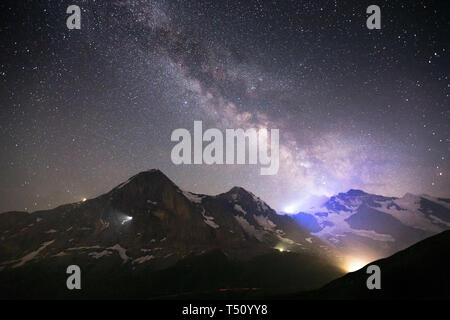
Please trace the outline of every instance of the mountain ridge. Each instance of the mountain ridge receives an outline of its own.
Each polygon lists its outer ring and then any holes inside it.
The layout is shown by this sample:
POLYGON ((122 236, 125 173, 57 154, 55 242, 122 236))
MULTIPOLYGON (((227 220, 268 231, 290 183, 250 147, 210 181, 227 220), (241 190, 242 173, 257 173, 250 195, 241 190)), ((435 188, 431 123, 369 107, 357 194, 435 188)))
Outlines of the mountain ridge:
MULTIPOLYGON (((226 192, 213 196, 192 193, 181 189, 160 170, 151 170, 138 173, 104 194, 88 200, 60 206, 53 209, 33 212, 8 212, 0 215, 0 283, 14 291, 16 287, 9 280, 20 276, 29 279, 23 274, 37 270, 63 270, 64 266, 72 264, 80 265, 83 271, 104 278, 97 273, 101 270, 108 274, 120 269, 123 277, 140 278, 145 274, 154 275, 167 272, 190 257, 200 257, 193 260, 201 264, 209 258, 201 259, 203 255, 219 250, 229 260, 224 267, 242 272, 246 285, 255 281, 265 284, 269 283, 267 279, 252 279, 250 270, 257 266, 252 261, 262 256, 267 263, 289 261, 280 252, 287 252, 300 259, 294 260, 297 266, 286 266, 287 270, 298 273, 308 287, 317 286, 343 273, 339 265, 338 252, 300 226, 291 218, 280 215, 254 194, 242 188, 232 188, 226 192), (243 263, 243 268, 235 266, 243 263), (314 268, 306 267, 313 264, 314 268)), ((24 293, 28 284, 23 284, 22 289, 17 295, 24 293)), ((259 276, 267 278, 269 270, 259 276)), ((220 276, 217 281, 214 285, 221 283, 220 276)))
POLYGON ((290 299, 337 299, 341 300, 370 299, 386 299, 390 300, 409 299, 450 299, 450 277, 448 273, 450 266, 450 252, 447 247, 450 242, 450 229, 420 241, 405 249, 400 251, 389 257, 374 261, 354 272, 349 273, 340 278, 336 279, 319 289, 311 292, 306 292, 291 296, 283 297, 290 299), (366 272, 368 265, 377 265, 381 272, 381 290, 367 290, 366 281, 369 276, 366 272))
POLYGON ((367 260, 373 260, 388 256, 430 236, 450 228, 450 210, 449 199, 433 197, 426 195, 414 195, 408 192, 402 198, 371 194, 355 189, 350 189, 349 191, 332 196, 317 210, 310 212, 299 212, 290 216, 325 242, 332 243, 342 251, 355 255, 360 255, 365 252, 367 260))

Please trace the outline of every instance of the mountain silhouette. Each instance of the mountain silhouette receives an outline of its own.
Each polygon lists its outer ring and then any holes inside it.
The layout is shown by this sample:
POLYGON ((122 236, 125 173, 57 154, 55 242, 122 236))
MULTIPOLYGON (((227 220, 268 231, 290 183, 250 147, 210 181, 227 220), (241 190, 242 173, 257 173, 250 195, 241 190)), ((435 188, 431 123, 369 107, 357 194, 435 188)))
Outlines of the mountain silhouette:
POLYGON ((159 170, 153 169, 136 175, 99 197, 58 207, 50 210, 31 212, 8 212, 0 214, 0 283, 3 298, 147 298, 165 296, 180 296, 187 293, 197 295, 203 292, 241 292, 235 288, 257 288, 251 294, 264 294, 268 292, 283 292, 317 288, 344 273, 338 266, 339 253, 295 222, 291 217, 279 215, 263 201, 247 190, 237 187, 216 196, 195 194, 181 189, 159 170), (70 265, 79 265, 82 271, 82 291, 71 291, 66 288, 66 268, 70 265))
POLYGON ((367 278, 371 275, 366 273, 368 265, 355 272, 349 273, 342 277, 331 282, 320 289, 312 292, 298 294, 287 298, 294 299, 411 299, 450 299, 450 276, 448 271, 450 267, 450 253, 449 249, 450 239, 450 229, 421 241, 408 248, 397 253, 387 258, 375 261, 368 264, 380 266, 381 273, 381 290, 369 290, 366 285, 367 278))

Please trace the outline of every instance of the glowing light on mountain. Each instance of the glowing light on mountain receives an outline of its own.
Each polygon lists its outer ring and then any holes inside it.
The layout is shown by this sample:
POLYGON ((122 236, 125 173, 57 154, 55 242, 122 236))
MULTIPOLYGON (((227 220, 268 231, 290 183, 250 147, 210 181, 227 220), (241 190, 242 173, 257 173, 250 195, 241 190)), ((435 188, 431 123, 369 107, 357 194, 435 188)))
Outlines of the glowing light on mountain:
POLYGON ((289 214, 292 214, 297 213, 297 207, 299 206, 295 205, 290 205, 286 207, 282 210, 285 212, 289 214))
POLYGON ((289 214, 294 214, 300 212, 315 212, 320 211, 325 202, 329 200, 329 196, 324 193, 317 194, 309 193, 311 194, 306 194, 298 197, 295 201, 290 202, 286 207, 284 207, 282 211, 289 214))
POLYGON ((83 199, 80 201, 85 202, 87 201, 87 198, 81 198, 83 199))
POLYGON ((277 245, 273 248, 277 250, 280 252, 289 252, 291 251, 287 249, 284 245, 280 244, 277 245))
POLYGON ((358 270, 364 267, 368 262, 359 258, 349 258, 346 263, 345 268, 348 272, 353 272, 358 270))
POLYGON ((130 221, 134 218, 130 216, 129 216, 125 216, 123 219, 121 224, 125 224, 125 223, 130 221))

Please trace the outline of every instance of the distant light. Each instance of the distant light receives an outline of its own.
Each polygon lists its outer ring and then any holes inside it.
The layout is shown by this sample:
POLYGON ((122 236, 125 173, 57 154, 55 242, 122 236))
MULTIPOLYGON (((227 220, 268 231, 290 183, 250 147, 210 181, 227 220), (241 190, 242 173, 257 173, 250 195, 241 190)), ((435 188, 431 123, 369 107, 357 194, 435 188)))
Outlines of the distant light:
POLYGON ((293 205, 291 205, 286 207, 285 207, 283 211, 289 214, 297 213, 297 206, 293 205))
POLYGON ((127 222, 132 220, 134 218, 130 216, 125 216, 122 221, 121 224, 125 224, 127 222))
POLYGON ((364 266, 368 263, 360 259, 355 258, 351 258, 347 261, 346 266, 345 266, 348 272, 353 272, 358 270, 364 267, 364 266))
POLYGON ((87 198, 82 198, 82 202, 86 202, 87 200, 87 198))
POLYGON ((279 244, 273 248, 277 250, 280 252, 289 252, 291 251, 287 249, 287 248, 280 244, 279 244))

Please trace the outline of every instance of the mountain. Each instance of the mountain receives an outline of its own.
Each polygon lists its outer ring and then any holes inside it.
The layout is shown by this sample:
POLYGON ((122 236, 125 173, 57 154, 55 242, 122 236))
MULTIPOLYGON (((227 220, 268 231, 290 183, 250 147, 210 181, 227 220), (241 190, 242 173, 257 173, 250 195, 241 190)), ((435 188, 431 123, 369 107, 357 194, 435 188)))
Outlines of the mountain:
POLYGON ((61 206, 51 210, 32 212, 7 212, 0 215, 0 286, 7 289, 0 293, 9 298, 101 297, 142 298, 230 288, 245 287, 275 290, 287 289, 294 290, 318 287, 344 273, 337 267, 336 251, 296 223, 291 217, 279 215, 259 198, 242 188, 235 187, 227 192, 214 196, 201 195, 182 190, 160 171, 155 169, 137 174, 105 194, 93 199, 61 206), (82 271, 84 289, 77 293, 65 289, 66 267, 72 264, 79 265, 82 271), (273 270, 265 268, 260 265, 273 266, 273 270))
POLYGON ((437 233, 450 228, 450 199, 436 198, 426 195, 419 196, 408 194, 401 198, 381 196, 367 193, 360 190, 350 190, 332 197, 319 209, 313 212, 301 212, 291 216, 300 225, 308 229, 316 236, 329 243, 334 245, 349 256, 362 256, 365 261, 369 261, 388 256, 417 242, 437 233))
POLYGON ((366 284, 367 279, 370 275, 366 273, 367 266, 333 281, 322 288, 312 292, 295 295, 288 298, 319 299, 441 299, 450 299, 450 275, 448 271, 450 267, 450 231, 445 231, 420 242, 387 258, 376 261, 369 264, 379 266, 381 271, 381 290, 368 290, 366 284))

